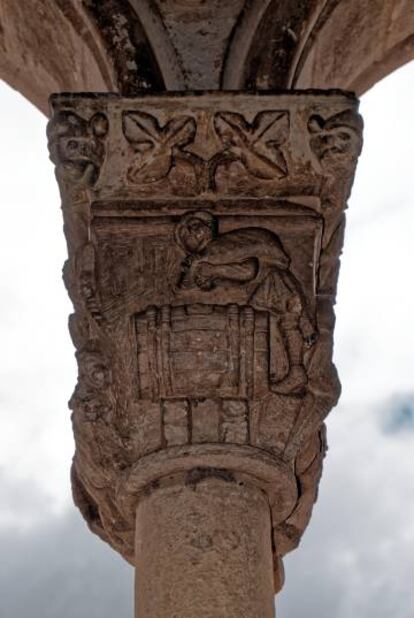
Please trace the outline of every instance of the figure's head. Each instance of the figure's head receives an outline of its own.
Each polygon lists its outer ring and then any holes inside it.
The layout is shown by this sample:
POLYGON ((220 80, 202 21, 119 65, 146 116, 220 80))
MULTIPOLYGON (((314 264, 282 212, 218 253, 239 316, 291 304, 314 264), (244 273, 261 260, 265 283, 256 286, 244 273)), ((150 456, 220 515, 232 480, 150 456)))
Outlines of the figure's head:
POLYGON ((345 158, 346 159, 357 159, 361 151, 362 145, 362 135, 363 123, 360 115, 350 110, 345 110, 325 120, 316 114, 309 119, 308 128, 311 136, 311 145, 314 150, 321 161, 326 161, 345 158))
POLYGON ((93 184, 97 179, 105 154, 103 141, 108 131, 108 121, 105 115, 99 112, 95 114, 88 120, 71 111, 66 110, 57 113, 48 124, 47 131, 49 146, 50 158, 57 166, 59 171, 69 178, 78 182, 85 180, 85 171, 90 170, 90 180, 93 184))
POLYGON ((188 254, 200 254, 215 237, 216 233, 217 223, 215 217, 210 213, 206 211, 194 211, 183 216, 176 228, 176 239, 179 246, 188 254))

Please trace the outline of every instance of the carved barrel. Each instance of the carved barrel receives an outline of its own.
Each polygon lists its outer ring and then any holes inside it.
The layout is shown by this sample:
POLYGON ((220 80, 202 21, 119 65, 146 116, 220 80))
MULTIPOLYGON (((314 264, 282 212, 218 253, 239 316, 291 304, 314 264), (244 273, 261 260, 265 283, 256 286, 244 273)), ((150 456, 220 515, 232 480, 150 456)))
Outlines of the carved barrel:
POLYGON ((262 393, 268 391, 269 317, 265 312, 257 312, 251 307, 239 307, 235 305, 184 305, 175 307, 165 306, 159 309, 151 308, 136 318, 139 385, 140 397, 150 399, 188 397, 196 400, 211 396, 236 398, 246 400, 253 397, 253 392, 262 393))

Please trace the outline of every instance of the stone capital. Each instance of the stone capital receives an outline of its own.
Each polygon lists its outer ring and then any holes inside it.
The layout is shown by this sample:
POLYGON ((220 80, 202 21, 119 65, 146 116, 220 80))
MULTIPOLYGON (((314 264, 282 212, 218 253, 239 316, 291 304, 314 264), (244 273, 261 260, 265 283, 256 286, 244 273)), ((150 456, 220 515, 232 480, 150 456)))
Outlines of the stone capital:
POLYGON ((72 473, 75 500, 91 528, 134 564, 138 561, 135 517, 141 499, 177 484, 184 488, 210 478, 228 481, 228 487, 248 483, 264 494, 270 507, 276 588, 281 586, 280 558, 297 545, 311 515, 325 451, 324 419, 337 400, 340 388, 332 357, 335 296, 344 225, 344 212, 362 142, 362 123, 355 97, 342 91, 293 91, 274 94, 202 93, 151 95, 129 98, 106 94, 56 95, 50 100, 53 114, 48 128, 49 146, 61 192, 69 257, 63 272, 74 307, 70 327, 79 367, 79 381, 71 400, 76 447, 72 473))

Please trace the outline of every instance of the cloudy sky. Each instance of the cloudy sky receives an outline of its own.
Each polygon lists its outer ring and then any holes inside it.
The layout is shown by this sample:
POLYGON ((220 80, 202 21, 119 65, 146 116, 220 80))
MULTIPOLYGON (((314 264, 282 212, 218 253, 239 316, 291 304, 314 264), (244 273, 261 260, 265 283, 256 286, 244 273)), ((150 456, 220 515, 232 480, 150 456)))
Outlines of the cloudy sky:
MULTIPOLYGON (((328 420, 330 448, 312 521, 299 549, 285 560, 287 583, 277 601, 279 618, 411 618, 414 614, 414 386, 414 239, 414 124, 413 120, 414 64, 408 65, 392 75, 362 98, 362 111, 366 124, 364 148, 350 205, 337 308, 336 359, 343 385, 342 401, 328 420)), ((69 468, 73 447, 67 402, 77 378, 73 353, 66 326, 70 305, 61 280, 61 268, 66 254, 56 185, 47 153, 45 134, 46 119, 22 97, 0 82, 0 155, 2 215, 0 230, 0 411, 0 618, 132 618, 133 570, 89 532, 70 501, 69 468)))

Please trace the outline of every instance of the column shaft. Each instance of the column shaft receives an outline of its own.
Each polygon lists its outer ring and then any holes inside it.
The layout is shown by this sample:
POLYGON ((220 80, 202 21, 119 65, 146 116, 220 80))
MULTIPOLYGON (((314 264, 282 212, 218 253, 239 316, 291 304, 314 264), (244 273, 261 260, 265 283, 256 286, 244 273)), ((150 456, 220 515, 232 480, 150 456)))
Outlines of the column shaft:
POLYGON ((261 490, 252 486, 209 476, 198 483, 178 484, 158 489, 140 501, 137 511, 136 526, 136 618, 193 618, 198 615, 207 618, 274 618, 274 592, 270 511, 268 501, 261 490))

